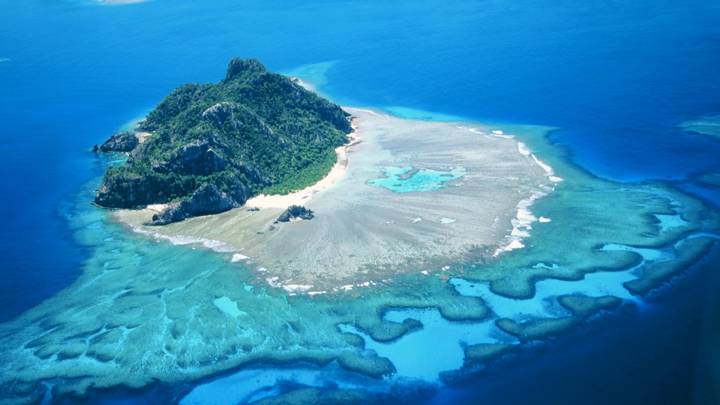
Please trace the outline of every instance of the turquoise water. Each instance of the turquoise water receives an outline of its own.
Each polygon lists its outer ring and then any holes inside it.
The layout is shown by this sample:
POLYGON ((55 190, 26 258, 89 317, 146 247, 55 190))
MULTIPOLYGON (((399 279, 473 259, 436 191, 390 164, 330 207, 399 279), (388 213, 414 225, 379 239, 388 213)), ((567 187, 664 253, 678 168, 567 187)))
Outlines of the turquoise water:
MULTIPOLYGON (((115 278, 153 276, 158 287, 198 273, 205 275, 231 271, 248 278, 241 265, 230 265, 223 255, 143 238, 107 221, 106 213, 91 206, 92 189, 78 195, 88 181, 100 175, 107 164, 87 151, 126 122, 142 115, 179 83, 218 80, 229 57, 259 57, 273 70, 295 72, 321 86, 320 91, 343 103, 383 107, 396 114, 434 120, 456 120, 458 116, 489 121, 538 123, 561 127, 551 138, 567 148, 569 159, 598 176, 626 181, 672 179, 680 187, 705 198, 708 204, 720 204, 718 189, 695 183, 692 176, 705 172, 720 172, 720 143, 707 137, 679 133, 674 126, 683 120, 719 111, 720 5, 709 1, 640 1, 629 4, 518 1, 510 2, 461 1, 441 4, 406 1, 378 3, 314 2, 292 5, 283 2, 159 0, 125 6, 101 6, 90 0, 20 1, 1 0, 0 5, 0 147, 1 207, 6 214, 0 233, 0 320, 8 321, 68 287, 87 270, 106 268, 115 278)), ((555 398, 572 381, 578 388, 573 396, 588 404, 596 397, 611 402, 660 402, 672 398, 685 404, 696 382, 687 370, 695 368, 695 348, 681 349, 677 342, 696 342, 701 336, 699 315, 712 307, 701 303, 691 308, 678 305, 671 319, 683 323, 683 340, 662 340, 675 324, 654 323, 642 332, 642 346, 587 354, 604 342, 592 336, 547 358, 514 368, 541 371, 532 376, 498 372, 489 377, 512 375, 513 384, 530 387, 543 370, 560 368, 554 357, 570 363, 600 365, 596 375, 613 398, 595 392, 596 384, 583 385, 582 366, 562 381, 527 390, 511 387, 502 391, 480 379, 459 388, 484 387, 465 400, 501 401, 511 397, 525 403, 542 398, 555 398), (644 350, 664 360, 619 379, 615 365, 644 350), (656 381, 665 381, 668 388, 656 388, 656 381)), ((439 327, 448 322, 432 311, 411 314, 425 321, 427 334, 411 334, 397 342, 398 368, 424 376, 458 365, 461 353, 456 344, 441 347, 442 362, 429 361, 414 369, 412 361, 419 347, 462 338, 464 324, 452 324, 453 336, 439 327)), ((427 191, 450 186, 462 173, 422 170, 404 179, 410 168, 392 168, 373 184, 398 192, 427 191)), ((211 316, 243 317, 234 291, 209 290, 192 298, 219 311, 211 316)), ((499 311, 544 313, 546 302, 496 299, 499 311)), ((313 367, 295 381, 325 388, 339 372, 320 373, 313 367)), ((158 398, 135 398, 136 402, 157 403, 177 400, 189 388, 165 387, 158 398)), ((644 318, 621 319, 607 327, 619 336, 624 330, 641 330, 644 318)), ((274 390, 277 379, 285 381, 284 390, 293 388, 293 372, 264 372, 274 390)), ((681 303, 713 296, 713 289, 694 288, 676 299, 681 303)), ((572 291, 567 281, 539 283, 540 294, 572 291)), ((590 291, 604 282, 631 279, 626 271, 617 274, 599 273, 590 291)), ((132 398, 137 392, 118 389, 93 399, 132 398)), ((390 354, 386 345, 370 341, 367 345, 390 354)), ((205 399, 222 398, 223 384, 205 399)), ((478 286, 465 293, 490 294, 478 286)), ((264 294, 249 284, 244 293, 264 294)), ((408 314, 392 312, 388 316, 399 319, 408 314)), ((717 261, 706 265, 716 270, 717 261)))
POLYGON ((409 165, 404 167, 388 167, 384 168, 385 177, 368 181, 372 185, 382 187, 397 193, 422 192, 438 190, 448 187, 448 183, 462 177, 466 174, 466 170, 461 167, 455 168, 448 171, 439 171, 428 169, 415 169, 409 165))
POLYGON ((564 0, 545 8, 530 0, 509 4, 462 1, 441 5, 405 1, 383 4, 310 3, 291 7, 284 3, 251 1, 240 4, 227 0, 204 2, 159 0, 123 6, 99 6, 91 0, 67 0, 50 3, 38 0, 0 2, 0 105, 2 166, 0 170, 3 212, 13 212, 0 231, 0 252, 3 258, 0 319, 9 319, 66 286, 76 275, 87 254, 77 247, 57 211, 58 203, 102 171, 88 150, 126 122, 142 115, 179 83, 217 80, 227 59, 234 56, 259 56, 271 69, 289 71, 306 64, 331 63, 322 91, 340 102, 376 106, 401 106, 448 115, 490 120, 548 124, 563 128, 552 137, 569 148, 571 159, 600 176, 634 180, 675 178, 681 187, 717 203, 717 190, 693 182, 688 176, 706 171, 720 171, 720 143, 710 138, 679 133, 674 125, 692 117, 717 112, 720 80, 714 71, 720 62, 718 45, 720 5, 707 1, 645 1, 609 7, 603 2, 578 3, 564 0))

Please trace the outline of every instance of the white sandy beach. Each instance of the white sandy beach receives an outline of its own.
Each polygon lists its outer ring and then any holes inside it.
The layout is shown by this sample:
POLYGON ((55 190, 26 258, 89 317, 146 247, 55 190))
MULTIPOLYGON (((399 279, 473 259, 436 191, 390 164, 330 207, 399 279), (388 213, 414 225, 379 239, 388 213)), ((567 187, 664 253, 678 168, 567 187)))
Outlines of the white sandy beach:
POLYGON ((285 209, 292 205, 302 205, 308 202, 312 196, 333 186, 346 175, 348 163, 348 150, 360 141, 358 130, 353 124, 353 132, 348 135, 349 143, 340 147, 336 148, 337 161, 325 177, 316 183, 301 190, 287 194, 281 195, 267 195, 263 194, 250 198, 245 204, 246 207, 253 208, 272 208, 285 209))

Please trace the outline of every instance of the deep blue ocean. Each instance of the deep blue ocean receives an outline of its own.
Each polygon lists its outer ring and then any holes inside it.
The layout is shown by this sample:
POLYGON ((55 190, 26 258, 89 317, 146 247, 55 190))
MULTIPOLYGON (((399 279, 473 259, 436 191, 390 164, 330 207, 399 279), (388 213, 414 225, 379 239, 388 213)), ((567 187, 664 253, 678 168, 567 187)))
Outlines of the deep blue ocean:
MULTIPOLYGON (((720 111, 720 2, 708 0, 569 1, 495 0, 442 2, 420 1, 367 2, 333 1, 303 2, 158 0, 137 4, 105 7, 89 0, 0 0, 0 213, 0 321, 8 320, 69 284, 79 273, 86 254, 76 243, 61 214, 63 202, 72 198, 86 182, 100 175, 103 168, 89 149, 128 122, 143 115, 171 90, 182 83, 217 81, 230 57, 259 57, 271 70, 286 71, 309 63, 334 62, 322 91, 339 103, 382 107, 402 106, 484 120, 551 125, 560 128, 551 139, 567 148, 569 159, 595 175, 620 181, 666 180, 699 196, 710 205, 720 206, 720 190, 697 185, 690 179, 698 173, 720 172, 720 140, 681 132, 674 127, 683 120, 720 111)), ((700 275, 663 299, 680 301, 666 318, 688 320, 682 330, 663 334, 670 324, 660 316, 619 313, 613 322, 632 319, 626 339, 589 332, 561 356, 535 355, 529 365, 499 370, 497 376, 535 382, 533 394, 555 398, 562 370, 606 358, 619 360, 629 352, 647 351, 663 358, 637 355, 620 378, 608 378, 619 370, 605 364, 567 397, 594 403, 589 391, 605 375, 607 402, 648 402, 665 399, 692 400, 699 380, 709 378, 697 370, 698 352, 674 346, 702 340, 701 331, 718 326, 705 301, 720 284, 711 272, 720 269, 718 262, 709 261, 700 275), (642 397, 633 397, 628 379, 634 382, 642 397), (668 389, 650 390, 654 384, 668 389)), ((474 385, 477 391, 443 393, 438 401, 465 400, 484 397, 515 404, 527 401, 530 393, 509 395, 500 378, 486 378, 474 385)))

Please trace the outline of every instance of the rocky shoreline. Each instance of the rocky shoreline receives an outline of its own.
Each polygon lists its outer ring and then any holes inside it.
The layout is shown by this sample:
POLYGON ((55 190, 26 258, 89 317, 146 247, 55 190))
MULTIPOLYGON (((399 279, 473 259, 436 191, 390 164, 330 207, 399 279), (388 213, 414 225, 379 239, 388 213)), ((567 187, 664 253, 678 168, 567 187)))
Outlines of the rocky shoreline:
POLYGON ((166 209, 154 215, 149 224, 164 225, 196 216, 220 213, 243 205, 250 198, 267 190, 282 193, 304 188, 323 178, 336 163, 335 149, 349 142, 347 134, 351 132, 350 114, 283 76, 269 72, 258 61, 234 59, 229 64, 225 79, 217 84, 184 86, 177 89, 132 130, 114 134, 105 143, 92 149, 97 152, 120 152, 129 154, 127 162, 121 166, 109 168, 94 200, 100 206, 111 208, 143 208, 149 205, 166 204, 166 209))

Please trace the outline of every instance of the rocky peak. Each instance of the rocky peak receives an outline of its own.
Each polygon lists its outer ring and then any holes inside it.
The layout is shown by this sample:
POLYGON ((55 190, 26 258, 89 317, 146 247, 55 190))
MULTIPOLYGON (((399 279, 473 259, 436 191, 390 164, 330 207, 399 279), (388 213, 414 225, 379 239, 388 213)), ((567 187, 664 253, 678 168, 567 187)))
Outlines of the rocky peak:
POLYGON ((175 171, 179 173, 197 175, 206 175, 223 170, 227 165, 227 161, 213 149, 209 142, 205 141, 198 141, 185 145, 178 149, 168 162, 155 168, 155 170, 162 172, 175 171))
POLYGON ((202 118, 210 121, 218 125, 222 125, 233 117, 233 112, 237 106, 233 103, 229 102, 221 102, 215 104, 203 111, 202 118))
POLYGON ((94 151, 109 152, 130 152, 140 143, 135 133, 124 131, 113 135, 99 147, 96 145, 93 149, 94 151))
POLYGON ((253 74, 259 74, 267 71, 263 64, 259 61, 255 59, 244 59, 234 58, 229 62, 226 74, 225 81, 229 81, 244 77, 253 74))

